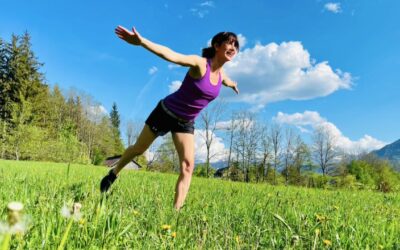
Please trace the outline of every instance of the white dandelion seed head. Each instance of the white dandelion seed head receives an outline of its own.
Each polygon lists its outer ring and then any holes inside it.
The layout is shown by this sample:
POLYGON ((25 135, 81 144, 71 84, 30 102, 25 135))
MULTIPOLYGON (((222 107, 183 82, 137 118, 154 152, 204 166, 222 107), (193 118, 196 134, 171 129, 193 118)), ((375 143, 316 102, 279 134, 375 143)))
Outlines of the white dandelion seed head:
POLYGON ((0 223, 0 236, 1 234, 5 234, 7 233, 12 235, 17 234, 25 234, 28 228, 31 223, 31 221, 30 217, 26 216, 23 216, 21 220, 18 222, 14 224, 4 223, 0 223))
POLYGON ((83 206, 79 203, 73 203, 73 204, 69 206, 66 203, 61 209, 61 216, 65 218, 71 218, 75 221, 79 221, 82 217, 82 214, 80 210, 82 207, 83 206))
POLYGON ((64 205, 61 209, 61 213, 62 217, 66 218, 70 218, 71 216, 71 212, 69 208, 68 208, 66 204, 64 204, 64 205))
POLYGON ((23 210, 23 204, 19 202, 14 201, 9 203, 8 203, 7 207, 9 211, 19 212, 23 210))
POLYGON ((25 222, 20 222, 10 227, 9 232, 9 233, 14 234, 24 234, 27 228, 27 224, 26 226, 25 222))
POLYGON ((73 213, 76 214, 74 213, 80 212, 80 210, 82 207, 83 206, 79 203, 74 203, 73 206, 73 213))
POLYGON ((23 204, 19 202, 9 202, 7 206, 8 213, 7 220, 9 225, 12 226, 20 222, 22 217, 21 214, 22 209, 23 211, 23 204))

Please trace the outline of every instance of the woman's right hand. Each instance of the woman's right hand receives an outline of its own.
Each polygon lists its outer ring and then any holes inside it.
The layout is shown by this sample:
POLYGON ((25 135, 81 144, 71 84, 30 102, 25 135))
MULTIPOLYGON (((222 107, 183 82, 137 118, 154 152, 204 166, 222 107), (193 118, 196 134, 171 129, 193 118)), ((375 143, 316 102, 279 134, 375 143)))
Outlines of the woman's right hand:
POLYGON ((132 31, 130 31, 125 28, 121 26, 118 26, 115 30, 116 35, 123 40, 131 44, 136 45, 141 45, 142 43, 142 38, 140 34, 136 31, 134 27, 133 26, 132 31))
POLYGON ((131 31, 119 25, 115 30, 116 35, 123 40, 133 45, 139 45, 153 53, 158 56, 168 61, 182 66, 193 67, 199 67, 199 65, 205 65, 205 59, 196 55, 184 55, 176 52, 172 50, 165 46, 157 44, 143 37, 138 33, 133 26, 132 31, 131 31))

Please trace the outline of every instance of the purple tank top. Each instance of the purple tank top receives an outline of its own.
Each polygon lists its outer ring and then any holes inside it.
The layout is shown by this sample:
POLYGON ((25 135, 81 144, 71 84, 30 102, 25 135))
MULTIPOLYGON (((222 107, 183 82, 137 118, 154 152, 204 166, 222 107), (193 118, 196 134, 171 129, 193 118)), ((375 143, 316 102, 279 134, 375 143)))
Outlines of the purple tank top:
POLYGON ((211 60, 207 59, 207 67, 205 75, 199 79, 195 79, 189 75, 189 71, 186 75, 184 79, 180 88, 175 92, 167 96, 164 100, 164 105, 171 111, 179 117, 185 120, 192 121, 196 118, 202 109, 204 108, 213 100, 218 96, 222 85, 221 72, 219 75, 219 79, 216 85, 212 85, 210 78, 210 61, 211 60))

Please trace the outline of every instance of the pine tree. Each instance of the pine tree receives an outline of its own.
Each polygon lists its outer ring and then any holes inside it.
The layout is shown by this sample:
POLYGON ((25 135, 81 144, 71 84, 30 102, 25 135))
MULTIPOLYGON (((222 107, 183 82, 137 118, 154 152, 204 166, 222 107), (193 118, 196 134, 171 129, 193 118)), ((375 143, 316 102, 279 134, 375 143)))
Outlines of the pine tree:
POLYGON ((117 154, 121 154, 123 152, 124 148, 121 138, 120 131, 120 116, 117 107, 116 103, 114 102, 112 106, 112 109, 110 113, 110 119, 113 133, 114 141, 114 152, 117 156, 117 154))
MULTIPOLYGON (((0 43, 1 62, 0 70, 1 74, 0 79, 0 111, 1 118, 9 120, 11 117, 11 104, 16 103, 21 104, 21 98, 32 103, 34 107, 40 107, 40 105, 36 105, 41 99, 39 94, 47 90, 47 85, 43 83, 44 79, 43 75, 39 70, 43 64, 38 62, 38 60, 31 49, 30 36, 26 31, 25 34, 21 37, 14 35, 12 36, 11 43, 0 43)), ((32 113, 36 113, 34 109, 32 113)))
POLYGON ((12 35, 10 44, 0 39, 0 116, 2 133, 0 139, 2 143, 1 156, 13 155, 18 159, 21 154, 23 145, 29 145, 29 140, 31 133, 26 131, 40 131, 35 126, 34 119, 41 120, 42 112, 45 108, 43 104, 47 98, 48 88, 44 81, 43 74, 39 72, 41 65, 31 49, 30 36, 26 31, 22 36, 12 35))
POLYGON ((116 103, 114 102, 112 106, 112 109, 110 113, 111 125, 112 123, 113 128, 115 128, 118 134, 119 137, 120 133, 120 129, 119 131, 120 123, 120 118, 117 107, 116 103))

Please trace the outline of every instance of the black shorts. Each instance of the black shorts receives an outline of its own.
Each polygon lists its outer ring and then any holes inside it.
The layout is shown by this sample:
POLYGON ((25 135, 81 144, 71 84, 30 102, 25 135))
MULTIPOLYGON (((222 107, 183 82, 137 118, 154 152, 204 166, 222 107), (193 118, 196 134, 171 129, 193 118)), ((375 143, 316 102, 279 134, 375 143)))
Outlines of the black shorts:
POLYGON ((145 122, 150 128, 157 136, 162 136, 169 132, 174 133, 187 133, 194 134, 194 121, 186 121, 178 117, 164 106, 162 99, 151 113, 145 122))

